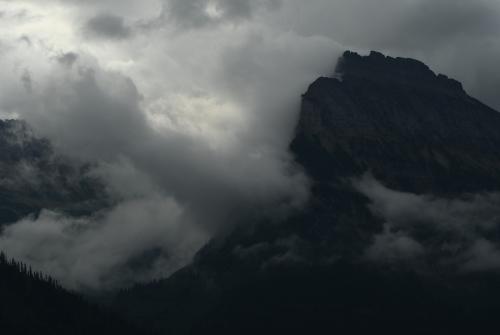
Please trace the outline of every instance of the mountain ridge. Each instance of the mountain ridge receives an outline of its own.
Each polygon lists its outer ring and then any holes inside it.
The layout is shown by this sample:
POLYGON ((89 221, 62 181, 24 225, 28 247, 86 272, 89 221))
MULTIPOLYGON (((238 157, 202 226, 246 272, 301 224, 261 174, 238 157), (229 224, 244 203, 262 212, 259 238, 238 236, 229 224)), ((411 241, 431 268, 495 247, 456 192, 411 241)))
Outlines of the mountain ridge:
MULTIPOLYGON (((367 175, 388 192, 399 192, 412 200, 440 198, 445 203, 469 194, 483 194, 500 191, 500 176, 495 169, 500 163, 500 114, 467 95, 459 83, 443 75, 437 75, 424 64, 415 60, 387 57, 374 51, 366 57, 347 51, 339 62, 335 77, 317 79, 302 97, 301 113, 290 149, 311 180, 311 197, 304 211, 280 223, 261 222, 249 227, 236 227, 231 234, 210 243, 199 252, 193 263, 168 279, 150 285, 140 286, 118 295, 114 305, 117 310, 164 333, 193 334, 208 332, 252 334, 331 332, 336 331, 347 334, 361 334, 374 329, 397 335, 403 329, 410 334, 449 332, 459 333, 486 328, 494 323, 494 311, 500 307, 497 302, 500 290, 495 272, 461 273, 441 265, 450 262, 447 244, 457 244, 460 252, 453 261, 460 262, 480 239, 497 235, 489 230, 478 237, 474 232, 470 236, 457 230, 441 231, 439 225, 419 219, 408 227, 388 227, 386 218, 372 208, 377 202, 352 182, 367 175), (391 260, 373 261, 365 256, 375 246, 412 257, 395 262, 391 260), (425 264, 426 271, 422 272, 415 264, 425 264)), ((500 243, 493 237, 491 243, 500 243)))
POLYGON ((437 74, 433 71, 424 63, 411 58, 393 57, 388 56, 376 51, 371 51, 368 56, 363 56, 351 51, 346 51, 339 60, 335 72, 342 78, 346 76, 363 78, 379 82, 384 82, 391 81, 399 84, 417 87, 421 87, 425 84, 442 93, 447 93, 451 95, 465 95, 466 93, 460 82, 443 74, 437 74))
POLYGON ((382 68, 405 65, 410 61, 381 56, 378 52, 364 57, 347 51, 339 62, 338 70, 342 75, 342 80, 335 78, 321 78, 312 84, 303 96, 302 110, 296 135, 290 147, 300 162, 313 178, 330 178, 358 175, 371 169, 375 177, 396 190, 409 181, 409 174, 418 175, 430 179, 404 186, 403 190, 419 193, 431 192, 445 194, 500 190, 500 179, 495 168, 500 162, 500 158, 497 148, 500 138, 496 125, 500 123, 500 114, 469 96, 450 79, 436 75, 422 63, 415 61, 409 64, 423 64, 416 67, 436 82, 452 83, 454 95, 444 94, 436 85, 424 86, 417 84, 419 89, 414 89, 414 82, 405 77, 407 84, 402 86, 400 78, 393 80, 393 76, 373 77, 371 68, 377 66, 382 68), (349 165, 329 172, 321 171, 322 166, 335 167, 335 162, 324 160, 333 155, 342 157, 341 161, 349 165), (458 165, 467 185, 454 185, 460 172, 451 170, 450 166, 458 165), (383 169, 386 173, 408 173, 397 180, 381 174, 383 169), (368 68, 368 75, 360 75, 360 69, 368 68), (360 62, 370 64, 364 67, 359 66, 360 62), (395 164, 400 164, 399 171, 395 169, 395 164), (316 166, 311 163, 318 159, 316 166), (423 163, 433 165, 423 167, 423 163))

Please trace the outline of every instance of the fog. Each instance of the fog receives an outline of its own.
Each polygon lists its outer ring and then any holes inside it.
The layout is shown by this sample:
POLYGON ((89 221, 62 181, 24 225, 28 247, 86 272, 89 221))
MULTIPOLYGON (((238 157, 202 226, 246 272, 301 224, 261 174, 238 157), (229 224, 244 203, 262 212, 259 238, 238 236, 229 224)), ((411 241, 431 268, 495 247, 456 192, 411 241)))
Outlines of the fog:
POLYGON ((427 260, 444 267, 451 267, 454 271, 463 272, 474 272, 500 269, 500 256, 499 241, 496 233, 500 222, 500 194, 496 193, 466 195, 458 199, 441 198, 431 195, 420 195, 404 192, 389 189, 368 174, 355 182, 357 189, 371 200, 370 208, 373 213, 384 220, 384 231, 376 235, 372 244, 366 251, 367 259, 378 262, 382 262, 414 264, 423 263, 427 260))

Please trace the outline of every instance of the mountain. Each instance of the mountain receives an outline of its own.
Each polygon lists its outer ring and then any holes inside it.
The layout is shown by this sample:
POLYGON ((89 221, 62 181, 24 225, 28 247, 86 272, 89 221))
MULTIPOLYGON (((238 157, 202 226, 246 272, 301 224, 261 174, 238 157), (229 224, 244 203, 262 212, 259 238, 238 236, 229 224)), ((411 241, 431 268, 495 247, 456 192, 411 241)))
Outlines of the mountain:
POLYGON ((491 191, 500 189, 500 175, 497 169, 500 162, 500 134, 498 130, 500 114, 467 95, 460 83, 443 75, 436 75, 424 64, 412 59, 392 58, 373 52, 367 58, 347 51, 336 68, 342 79, 321 78, 314 82, 304 96, 301 116, 296 137, 291 146, 299 162, 316 181, 326 181, 345 176, 356 176, 370 170, 374 177, 389 187, 405 191, 450 195, 467 192, 491 191))
POLYGON ((58 211, 73 215, 81 215, 88 214, 106 205, 105 188, 98 180, 89 174, 90 165, 76 162, 55 152, 48 140, 36 136, 26 122, 18 120, 0 121, 0 225, 14 222, 30 214, 36 215, 43 209, 58 211))
MULTIPOLYGON (((89 214, 108 204, 105 189, 101 182, 89 174, 91 165, 77 162, 56 153, 48 140, 35 136, 30 128, 24 121, 16 120, 0 121, 0 227, 11 224, 28 215, 38 215, 43 208, 77 216, 89 214)), ((23 264, 8 259, 0 252, 0 333, 12 335, 103 334, 144 334, 107 311, 85 301, 81 296, 65 290, 52 279, 39 273, 34 272, 23 264)))
POLYGON ((86 302, 80 297, 63 289, 54 280, 33 271, 22 264, 7 260, 5 254, 0 254, 0 333, 8 335, 45 335, 72 334, 144 334, 107 312, 86 302))
POLYGON ((299 122, 290 149, 311 180, 311 197, 305 209, 279 222, 257 222, 253 225, 238 225, 229 233, 217 237, 198 253, 193 263, 168 279, 124 291, 114 300, 114 309, 126 317, 154 328, 164 334, 293 334, 316 333, 363 334, 370 332, 417 334, 481 332, 495 325, 496 314, 500 309, 500 278, 497 271, 496 248, 500 243, 497 201, 500 188, 500 114, 468 95, 460 83, 443 75, 437 75, 424 64, 413 59, 393 58, 374 52, 366 57, 347 51, 339 61, 336 73, 330 78, 318 78, 303 96, 299 122))

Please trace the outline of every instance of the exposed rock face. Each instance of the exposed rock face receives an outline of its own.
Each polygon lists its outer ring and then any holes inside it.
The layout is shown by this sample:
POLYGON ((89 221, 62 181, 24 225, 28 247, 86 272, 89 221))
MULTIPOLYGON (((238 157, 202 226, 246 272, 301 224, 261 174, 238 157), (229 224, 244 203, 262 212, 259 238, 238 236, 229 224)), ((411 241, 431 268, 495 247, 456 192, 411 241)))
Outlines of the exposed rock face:
POLYGON ((328 181, 342 177, 351 177, 368 171, 389 187, 403 191, 451 195, 463 192, 480 192, 500 189, 500 149, 500 114, 467 95, 459 83, 442 75, 436 75, 425 65, 415 60, 386 57, 374 51, 366 58, 347 51, 340 61, 337 70, 342 79, 330 78, 321 78, 312 84, 303 98, 303 105, 297 135, 292 144, 292 148, 298 160, 306 169, 310 176, 319 181, 328 181))
MULTIPOLYGON (((441 253, 456 254, 463 251, 455 249, 455 242, 464 243, 468 249, 483 227, 473 227, 470 235, 444 229, 437 233, 425 217, 416 217, 417 227, 414 232, 388 229, 386 219, 370 210, 371 198, 354 186, 352 180, 368 173, 395 192, 413 192, 408 197, 426 210, 427 199, 437 196, 447 199, 461 198, 468 194, 500 191, 500 114, 467 95, 460 83, 441 75, 436 75, 425 65, 415 60, 386 57, 376 52, 364 57, 347 51, 340 61, 335 78, 320 78, 304 93, 299 125, 290 149, 312 180, 312 196, 306 209, 281 223, 263 223, 238 228, 231 234, 216 239, 199 253, 193 264, 165 281, 134 289, 118 297, 116 306, 122 312, 167 333, 194 334, 210 332, 247 334, 318 333, 365 334, 369 331, 396 334, 438 333, 442 331, 458 333, 490 324, 500 306, 500 280, 495 272, 468 274, 451 272, 449 267, 441 267, 441 253), (375 263, 366 260, 366 251, 385 239, 397 246, 396 252, 422 254, 423 268, 412 263, 375 263)), ((498 235, 498 219, 481 217, 489 222, 488 234, 498 235)))
POLYGON ((48 140, 36 137, 24 121, 8 120, 0 122, 0 224, 12 223, 29 214, 36 214, 43 209, 59 211, 74 215, 88 214, 106 203, 105 188, 94 178, 89 175, 89 166, 84 164, 76 163, 55 153, 48 140))

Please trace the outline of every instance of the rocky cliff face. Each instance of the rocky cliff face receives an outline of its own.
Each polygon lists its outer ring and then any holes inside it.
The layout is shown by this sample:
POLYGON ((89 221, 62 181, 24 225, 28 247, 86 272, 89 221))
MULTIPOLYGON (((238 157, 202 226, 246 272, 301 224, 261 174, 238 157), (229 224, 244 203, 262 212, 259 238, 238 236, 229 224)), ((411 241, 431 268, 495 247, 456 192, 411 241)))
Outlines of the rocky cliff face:
POLYGON ((74 215, 88 214, 97 208, 101 208, 106 202, 105 190, 99 181, 89 175, 89 165, 74 162, 69 159, 55 153, 48 140, 35 136, 29 127, 25 122, 16 120, 0 121, 0 225, 14 222, 29 214, 37 214, 40 210, 45 209, 63 212, 74 215))
MULTIPOLYGON (((495 317, 491 311, 499 310, 500 285, 496 271, 464 273, 458 264, 493 250, 498 243, 498 212, 495 193, 500 190, 500 114, 469 96, 457 81, 435 74, 425 65, 415 60, 387 57, 375 52, 366 57, 348 51, 340 59, 335 78, 321 78, 312 84, 304 95, 300 119, 291 150, 312 181, 312 195, 307 207, 281 223, 268 222, 236 228, 232 233, 214 240, 199 253, 193 264, 165 281, 137 288, 119 296, 115 305, 122 313, 167 333, 180 334, 195 334, 213 331, 220 333, 352 333, 381 332, 398 334, 456 332, 487 327, 495 317), (465 199, 472 194, 494 194, 479 210, 465 199), (380 262, 372 259, 388 253, 391 257, 380 262)), ((482 205, 484 198, 474 198, 482 205)))
POLYGON ((500 175, 497 168, 500 163, 500 131, 500 114, 467 95, 460 83, 441 75, 436 75, 425 65, 415 60, 387 57, 376 52, 364 57, 347 51, 340 60, 337 70, 339 78, 321 78, 314 82, 303 97, 303 105, 296 137, 291 145, 299 162, 315 180, 326 181, 371 172, 373 176, 391 188, 419 193, 450 195, 466 192, 480 192, 500 189, 500 175))

